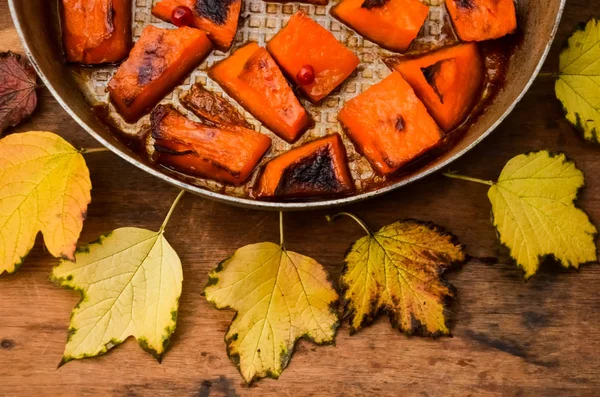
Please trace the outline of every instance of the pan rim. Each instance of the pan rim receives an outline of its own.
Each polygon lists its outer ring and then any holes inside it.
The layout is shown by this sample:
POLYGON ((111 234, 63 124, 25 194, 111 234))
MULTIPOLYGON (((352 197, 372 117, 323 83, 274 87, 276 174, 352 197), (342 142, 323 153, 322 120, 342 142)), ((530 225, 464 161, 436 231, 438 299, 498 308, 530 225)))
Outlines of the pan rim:
POLYGON ((422 179, 435 173, 448 166, 471 150, 487 137, 504 121, 526 94, 537 77, 546 60, 556 36, 567 0, 561 0, 552 31, 537 65, 534 71, 515 100, 509 105, 493 124, 471 143, 447 159, 432 167, 421 171, 410 177, 381 188, 375 190, 341 198, 299 202, 288 202, 264 201, 227 195, 189 184, 157 170, 139 161, 132 156, 120 149, 97 133, 75 114, 65 99, 61 97, 38 65, 25 38, 21 22, 15 8, 15 2, 22 0, 8 0, 9 8, 13 22, 25 52, 40 78, 55 99, 67 113, 73 119, 90 135, 110 151, 129 163, 157 178, 181 189, 202 197, 239 207, 261 210, 280 211, 298 211, 328 209, 361 202, 378 197, 422 179))

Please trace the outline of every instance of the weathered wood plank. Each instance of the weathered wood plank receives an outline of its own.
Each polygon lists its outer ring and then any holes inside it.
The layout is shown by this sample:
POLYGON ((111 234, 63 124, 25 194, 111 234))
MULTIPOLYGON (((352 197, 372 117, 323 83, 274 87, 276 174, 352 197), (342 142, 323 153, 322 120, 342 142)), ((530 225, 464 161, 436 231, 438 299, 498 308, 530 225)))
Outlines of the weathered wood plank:
MULTIPOLYGON (((0 278, 0 395, 121 395, 260 396, 457 395, 594 395, 600 391, 600 307, 597 289, 600 284, 600 266, 586 266, 579 272, 566 272, 550 264, 526 284, 497 241, 491 225, 485 187, 434 176, 381 198, 349 207, 375 228, 398 218, 410 217, 433 221, 453 231, 476 258, 447 276, 460 292, 454 306, 454 337, 436 340, 407 338, 391 328, 386 318, 380 318, 375 325, 350 338, 346 323, 340 330, 336 346, 318 347, 302 340, 290 365, 279 381, 263 380, 248 388, 226 356, 223 336, 234 313, 212 309, 201 294, 209 270, 236 247, 253 242, 278 239, 277 214, 238 209, 187 195, 174 217, 166 236, 182 257, 185 277, 178 328, 170 351, 160 365, 130 340, 100 359, 73 362, 56 370, 64 345, 70 311, 78 299, 75 293, 58 288, 48 281, 48 274, 55 261, 45 253, 40 240, 17 275, 0 278)), ((499 130, 452 167, 477 177, 495 178, 508 158, 527 150, 543 148, 566 151, 586 173, 588 186, 579 201, 598 225, 600 217, 600 150, 583 143, 564 119, 559 103, 553 99, 553 81, 541 77, 499 130)), ((94 186, 93 199, 80 241, 91 241, 101 233, 122 226, 158 228, 177 191, 107 152, 87 156, 94 186)), ((362 232, 347 219, 328 225, 322 212, 285 215, 288 247, 320 260, 337 279, 345 250, 362 232)), ((39 110, 19 130, 42 129, 57 132, 79 147, 94 147, 98 145, 63 112, 47 91, 42 91, 39 110)), ((570 0, 545 71, 556 70, 558 49, 576 23, 600 12, 598 4, 585 0, 570 0)), ((0 4, 0 41, 2 49, 20 50, 4 0, 0 4)))

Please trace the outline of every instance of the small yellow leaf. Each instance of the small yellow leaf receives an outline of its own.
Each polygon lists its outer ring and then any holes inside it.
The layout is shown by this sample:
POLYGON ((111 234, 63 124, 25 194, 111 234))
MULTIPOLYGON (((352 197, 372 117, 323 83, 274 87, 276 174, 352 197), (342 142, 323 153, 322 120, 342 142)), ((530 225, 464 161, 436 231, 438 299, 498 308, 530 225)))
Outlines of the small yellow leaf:
POLYGON ((54 256, 72 259, 82 227, 90 197, 91 184, 88 170, 82 155, 67 142, 57 135, 49 132, 27 132, 8 136, 0 140, 0 275, 4 272, 14 273, 33 246, 37 233, 42 232, 48 251, 54 256))
POLYGON ((497 183, 493 184, 488 193, 492 206, 493 222, 499 234, 500 241, 510 249, 511 256, 524 271, 526 279, 535 274, 544 258, 551 255, 566 268, 572 267, 577 268, 582 264, 597 260, 595 241, 597 230, 585 213, 574 205, 579 189, 584 186, 584 175, 564 154, 552 154, 546 150, 517 156, 510 160, 503 169, 497 183))
POLYGON ((77 262, 63 261, 53 270, 52 279, 65 287, 80 291, 82 299, 72 312, 69 330, 69 335, 61 365, 71 360, 101 355, 131 336, 136 337, 140 346, 160 360, 176 327, 178 301, 181 294, 183 276, 180 259, 164 237, 162 230, 158 232, 135 228, 122 228, 77 251, 77 262))
POLYGON ((593 18, 585 25, 581 25, 574 31, 560 55, 560 72, 555 87, 556 94, 565 109, 567 118, 570 122, 583 132, 585 139, 596 143, 600 143, 598 134, 600 130, 600 61, 600 20, 593 18))
POLYGON ((439 276, 449 267, 465 262, 466 256, 463 247, 455 242, 455 237, 432 224, 411 220, 395 222, 355 242, 346 255, 345 266, 341 280, 347 302, 346 311, 350 318, 350 329, 353 333, 370 324, 381 311, 386 311, 393 326, 410 335, 437 336, 449 334, 445 318, 445 302, 454 296, 454 288, 439 276))
POLYGON ((306 337, 318 344, 332 343, 339 323, 335 307, 339 297, 329 280, 325 269, 313 259, 284 249, 278 245, 266 242, 247 246, 239 249, 210 273, 209 283, 205 290, 206 298, 218 308, 231 308, 238 311, 226 335, 226 340, 229 356, 237 365, 247 383, 266 376, 277 378, 288 364, 296 342, 301 337, 306 337))

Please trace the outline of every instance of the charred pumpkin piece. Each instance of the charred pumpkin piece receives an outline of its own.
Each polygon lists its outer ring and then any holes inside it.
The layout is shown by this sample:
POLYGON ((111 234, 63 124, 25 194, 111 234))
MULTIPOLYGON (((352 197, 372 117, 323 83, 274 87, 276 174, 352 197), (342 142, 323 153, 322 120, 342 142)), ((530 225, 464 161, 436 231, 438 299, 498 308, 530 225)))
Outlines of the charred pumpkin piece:
POLYGON ((135 122, 154 107, 161 100, 195 68, 201 63, 211 50, 211 44, 205 33, 199 30, 187 27, 183 27, 176 30, 167 30, 148 25, 144 30, 140 38, 131 52, 129 57, 119 68, 109 83, 108 87, 111 99, 119 112, 127 122, 135 122))
POLYGON ((203 177, 230 184, 241 185, 249 176, 271 145, 271 139, 258 132, 234 125, 208 126, 188 119, 170 105, 159 105, 151 114, 151 126, 152 136, 155 140, 154 144, 158 157, 156 162, 186 174, 203 177))
POLYGON ((345 148, 339 135, 334 134, 329 136, 312 141, 289 151, 275 158, 266 164, 258 182, 256 195, 260 198, 296 198, 346 194, 354 190, 353 182, 348 168, 345 148))
POLYGON ((206 89, 199 82, 190 87, 192 88, 180 98, 180 102, 189 110, 206 123, 217 125, 235 125, 251 129, 253 128, 240 113, 229 101, 213 92, 206 89))
POLYGON ((185 6, 192 10, 194 17, 193 27, 197 28, 206 32, 209 38, 219 50, 226 51, 230 48, 237 31, 242 0, 163 0, 156 3, 152 10, 152 14, 158 18, 171 23, 171 16, 174 9, 179 6, 185 6))
POLYGON ((401 56, 389 58, 385 61, 390 67, 400 72, 426 106, 430 113, 444 131, 449 131, 459 125, 471 111, 474 105, 480 100, 485 76, 485 68, 484 61, 476 43, 467 43, 439 50, 417 58, 405 57, 401 56))
POLYGON ((118 62, 127 57, 132 45, 131 19, 132 15, 131 0, 62 0, 62 29, 64 48, 67 61, 89 65, 93 64, 112 63, 118 62))
POLYGON ((359 63, 358 57, 351 51, 335 39, 331 33, 309 17, 303 11, 299 11, 291 17, 287 24, 267 45, 268 50, 286 74, 308 97, 313 102, 317 102, 325 97, 351 75, 359 63), (315 80, 310 84, 304 85, 299 82, 297 77, 298 73, 306 65, 312 66, 315 72, 315 80))
POLYGON ((517 27, 516 12, 514 0, 446 0, 446 5, 454 25, 455 30, 462 41, 479 41, 495 39, 515 32, 517 27))
POLYGON ((250 43, 234 52, 231 56, 216 64, 209 70, 208 75, 214 80, 230 95, 267 127, 282 138, 291 143, 298 139, 312 124, 312 120, 304 108, 300 104, 276 63, 266 50, 255 43, 250 43))
POLYGON ((409 162, 415 159, 434 147, 441 141, 442 136, 440 130, 410 86, 398 72, 393 71, 391 75, 348 102, 340 112, 338 118, 346 132, 357 148, 369 161, 377 172, 383 175, 391 174, 409 162))
POLYGON ((366 38, 391 51, 400 52, 406 51, 417 36, 428 15, 429 7, 425 5, 419 0, 344 0, 331 10, 331 14, 366 38))

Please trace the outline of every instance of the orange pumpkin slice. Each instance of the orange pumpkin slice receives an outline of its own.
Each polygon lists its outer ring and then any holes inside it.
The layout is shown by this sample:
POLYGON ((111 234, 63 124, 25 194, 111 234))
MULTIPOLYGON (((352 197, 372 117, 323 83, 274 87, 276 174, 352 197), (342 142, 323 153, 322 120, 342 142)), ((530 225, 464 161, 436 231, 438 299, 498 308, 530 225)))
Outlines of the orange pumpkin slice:
POLYGON ((238 23, 242 1, 238 0, 163 0, 156 3, 152 10, 153 15, 167 22, 171 22, 171 16, 174 9, 179 6, 185 6, 191 9, 194 15, 193 26, 206 32, 209 38, 219 50, 226 51, 230 48, 238 28, 238 23))
POLYGON ((333 16, 352 28, 366 38, 378 44, 382 47, 397 52, 405 52, 417 36, 428 15, 429 7, 425 5, 419 0, 343 0, 331 10, 333 16))
POLYGON ((132 16, 131 0, 62 0, 62 30, 64 47, 67 61, 90 65, 92 64, 113 63, 118 62, 126 58, 132 46, 131 20, 132 16))
POLYGON ((286 74, 308 97, 313 102, 318 102, 329 94, 345 80, 349 77, 359 64, 359 59, 355 54, 335 39, 331 33, 309 17, 302 11, 298 11, 291 18, 287 24, 267 45, 268 50, 286 74), (305 65, 311 65, 315 72, 315 79, 313 83, 306 85, 300 84, 297 78, 298 71, 305 65))
POLYGON ((159 102, 196 67, 201 63, 211 50, 211 44, 204 32, 193 28, 183 27, 176 30, 161 29, 153 26, 149 26, 144 29, 140 38, 131 52, 129 57, 119 68, 109 83, 108 87, 111 99, 119 112, 127 122, 135 122, 154 107, 159 102))
POLYGON ((400 72, 426 106, 433 117, 444 131, 450 131, 461 123, 480 99, 485 76, 485 68, 484 61, 476 43, 467 43, 439 50, 417 58, 401 57, 390 58, 385 62, 392 68, 400 72))
POLYGON ((273 132, 290 143, 296 141, 312 124, 311 118, 296 97, 276 63, 266 50, 255 43, 250 43, 235 52, 227 58, 215 64, 208 72, 209 76, 219 84, 225 91, 273 132))
POLYGON ((155 140, 154 144, 158 158, 158 163, 186 174, 203 177, 230 184, 237 185, 244 183, 271 145, 271 139, 260 133, 243 127, 231 125, 210 126, 192 121, 185 117, 171 106, 159 105, 151 114, 151 126, 152 136, 155 140))
POLYGON ((258 182, 256 195, 260 198, 292 198, 313 197, 345 194, 353 191, 354 187, 347 163, 345 148, 339 135, 335 134, 312 141, 289 151, 275 158, 266 164, 258 182))
POLYGON ((391 174, 437 145, 441 140, 442 136, 439 128, 413 90, 397 71, 392 74, 347 103, 340 112, 338 118, 346 132, 357 148, 369 161, 377 172, 383 175, 391 174))
POLYGON ((515 32, 517 27, 516 12, 514 0, 446 0, 446 6, 449 12, 458 36, 464 41, 480 41, 498 38, 515 32))

